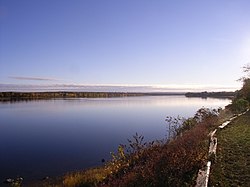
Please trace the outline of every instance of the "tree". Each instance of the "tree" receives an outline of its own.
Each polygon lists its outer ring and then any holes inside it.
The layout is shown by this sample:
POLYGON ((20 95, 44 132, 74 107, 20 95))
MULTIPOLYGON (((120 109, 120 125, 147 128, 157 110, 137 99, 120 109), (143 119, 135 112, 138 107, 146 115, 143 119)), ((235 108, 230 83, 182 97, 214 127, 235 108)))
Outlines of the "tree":
POLYGON ((231 105, 230 106, 231 110, 234 112, 239 113, 244 111, 249 107, 250 99, 250 64, 248 64, 243 67, 243 72, 247 74, 245 75, 242 78, 238 79, 243 82, 243 84, 242 88, 238 91, 237 92, 236 96, 233 100, 231 105))
POLYGON ((243 83, 243 85, 241 89, 238 93, 236 99, 244 99, 248 101, 249 103, 250 101, 250 64, 248 64, 243 67, 243 72, 247 74, 241 78, 240 77, 240 81, 244 82, 243 83))

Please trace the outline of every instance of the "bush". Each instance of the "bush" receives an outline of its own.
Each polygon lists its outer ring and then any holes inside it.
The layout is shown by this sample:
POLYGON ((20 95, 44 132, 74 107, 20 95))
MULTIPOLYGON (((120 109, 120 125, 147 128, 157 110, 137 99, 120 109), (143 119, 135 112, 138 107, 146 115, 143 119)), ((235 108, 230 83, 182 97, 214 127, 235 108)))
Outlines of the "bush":
MULTIPOLYGON (((123 157, 123 150, 121 155, 118 151, 118 162, 114 161, 115 165, 122 162, 128 164, 120 164, 119 171, 117 171, 106 179, 101 185, 106 187, 111 186, 118 186, 122 187, 133 186, 143 187, 158 186, 194 186, 194 179, 200 168, 205 164, 207 157, 207 147, 209 143, 208 140, 207 135, 212 127, 216 124, 218 119, 216 111, 203 108, 197 112, 196 118, 191 119, 191 118, 183 122, 183 129, 180 134, 176 133, 176 137, 169 137, 172 139, 164 142, 155 142, 148 144, 142 143, 142 136, 134 135, 134 140, 129 142, 131 148, 132 146, 132 151, 123 157)), ((169 118, 168 116, 167 121, 171 125, 178 125, 182 118, 169 118)))
POLYGON ((249 106, 249 102, 247 100, 240 98, 241 99, 236 99, 232 102, 231 107, 231 108, 233 111, 234 112, 239 113, 245 111, 249 106))
POLYGON ((120 145, 116 153, 112 153, 112 159, 102 167, 85 171, 86 172, 69 174, 64 178, 62 186, 80 186, 91 186, 110 187, 115 186, 124 187, 135 186, 139 187, 164 186, 194 186, 198 170, 204 166, 208 157, 207 151, 209 143, 207 136, 211 128, 214 128, 218 122, 218 111, 205 108, 198 110, 194 117, 186 119, 178 117, 167 117, 166 119, 168 130, 172 131, 167 139, 159 140, 146 143, 143 136, 136 134, 130 139, 128 139, 128 145, 120 145))

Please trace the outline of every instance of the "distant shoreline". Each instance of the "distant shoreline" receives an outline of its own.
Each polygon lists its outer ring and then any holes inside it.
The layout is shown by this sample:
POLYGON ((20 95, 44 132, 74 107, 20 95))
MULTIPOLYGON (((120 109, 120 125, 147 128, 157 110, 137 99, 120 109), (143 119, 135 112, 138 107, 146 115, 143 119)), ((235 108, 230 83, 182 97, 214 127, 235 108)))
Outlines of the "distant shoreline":
POLYGON ((197 97, 206 98, 210 97, 213 98, 234 98, 236 96, 237 92, 238 91, 232 92, 224 92, 226 91, 220 92, 208 92, 204 91, 206 92, 189 92, 184 95, 187 97, 197 97))
POLYGON ((46 99, 73 98, 103 98, 122 97, 126 97, 147 96, 178 96, 195 97, 208 98, 206 97, 221 98, 233 98, 236 94, 236 92, 190 92, 186 93, 182 92, 144 92, 146 93, 140 92, 74 92, 62 91, 52 92, 46 91, 48 92, 0 92, 0 101, 9 101, 30 100, 46 99))

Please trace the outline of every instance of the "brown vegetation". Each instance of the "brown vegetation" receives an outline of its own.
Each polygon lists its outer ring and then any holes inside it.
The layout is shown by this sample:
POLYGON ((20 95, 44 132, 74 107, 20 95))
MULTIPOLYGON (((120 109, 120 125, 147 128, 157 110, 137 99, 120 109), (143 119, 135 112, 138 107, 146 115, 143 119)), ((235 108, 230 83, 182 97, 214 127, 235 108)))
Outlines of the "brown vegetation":
POLYGON ((159 141, 155 141, 147 143, 143 141, 143 136, 135 135, 133 139, 129 140, 128 145, 120 145, 116 154, 112 153, 112 160, 103 167, 92 169, 85 172, 80 172, 66 175, 60 185, 69 186, 102 186, 100 187, 117 186, 123 187, 132 186, 190 186, 194 185, 196 176, 199 169, 204 166, 207 158, 208 138, 208 134, 211 129, 215 127, 218 121, 218 111, 202 108, 196 113, 195 117, 184 121, 174 118, 168 123, 175 124, 182 123, 180 128, 173 128, 173 136, 169 139, 159 141))

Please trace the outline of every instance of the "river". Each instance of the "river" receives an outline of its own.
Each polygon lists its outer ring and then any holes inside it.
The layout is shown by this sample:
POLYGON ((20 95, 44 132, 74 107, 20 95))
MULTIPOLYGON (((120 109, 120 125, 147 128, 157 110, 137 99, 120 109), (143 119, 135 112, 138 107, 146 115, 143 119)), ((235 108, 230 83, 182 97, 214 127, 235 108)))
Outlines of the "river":
POLYGON ((209 98, 205 99, 199 98, 187 98, 184 96, 143 96, 141 97, 105 98, 59 99, 55 100, 41 100, 14 102, 4 102, 0 103, 0 145, 1 152, 0 157, 0 180, 21 176, 26 180, 40 179, 46 176, 58 176, 70 171, 73 171, 95 166, 102 165, 101 160, 110 158, 110 152, 115 151, 120 143, 124 144, 127 143, 127 138, 131 138, 136 132, 144 136, 146 140, 163 139, 168 134, 165 119, 166 116, 176 116, 191 117, 199 108, 204 107, 214 108, 223 107, 231 102, 229 99, 223 99, 209 98))

